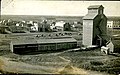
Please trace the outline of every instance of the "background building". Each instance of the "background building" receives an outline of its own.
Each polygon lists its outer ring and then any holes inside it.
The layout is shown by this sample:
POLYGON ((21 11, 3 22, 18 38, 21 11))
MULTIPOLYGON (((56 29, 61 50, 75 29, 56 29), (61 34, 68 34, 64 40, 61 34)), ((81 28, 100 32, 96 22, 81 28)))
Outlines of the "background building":
POLYGON ((71 25, 69 23, 65 23, 64 26, 64 31, 71 31, 71 25))
POLYGON ((120 18, 118 17, 109 17, 107 23, 107 28, 120 29, 120 18))

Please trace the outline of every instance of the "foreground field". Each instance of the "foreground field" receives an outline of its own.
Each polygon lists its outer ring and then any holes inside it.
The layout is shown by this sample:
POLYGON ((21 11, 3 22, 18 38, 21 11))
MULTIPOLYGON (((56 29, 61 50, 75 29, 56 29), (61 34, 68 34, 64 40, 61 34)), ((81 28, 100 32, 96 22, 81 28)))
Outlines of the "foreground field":
POLYGON ((86 51, 72 52, 65 53, 63 54, 59 54, 64 57, 65 56, 66 56, 70 57, 71 61, 72 64, 77 67, 86 69, 87 70, 91 70, 95 71, 104 72, 111 74, 117 75, 120 74, 120 56, 119 54, 111 55, 105 55, 105 54, 100 52, 100 49, 95 49, 97 50, 86 51))
POLYGON ((1 52, 0 55, 0 67, 1 73, 6 74, 12 73, 24 74, 76 74, 93 75, 116 75, 120 73, 120 56, 118 55, 106 55, 102 53, 101 53, 99 49, 95 49, 97 50, 83 51, 68 51, 53 53, 40 54, 32 55, 18 55, 8 52, 6 54, 1 52))

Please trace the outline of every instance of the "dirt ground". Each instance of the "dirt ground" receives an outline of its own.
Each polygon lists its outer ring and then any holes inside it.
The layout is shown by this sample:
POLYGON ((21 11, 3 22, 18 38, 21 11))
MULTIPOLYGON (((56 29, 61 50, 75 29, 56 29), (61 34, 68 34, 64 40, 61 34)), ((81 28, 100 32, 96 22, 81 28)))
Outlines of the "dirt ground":
POLYGON ((0 60, 0 69, 1 73, 6 74, 10 73, 17 74, 74 74, 91 75, 115 75, 119 72, 119 68, 117 72, 109 72, 109 70, 111 70, 112 65, 114 65, 113 61, 118 61, 116 66, 115 66, 116 68, 120 66, 120 62, 120 57, 111 55, 107 55, 103 54, 97 49, 98 50, 84 51, 68 51, 53 53, 42 54, 30 55, 19 55, 11 53, 9 53, 9 52, 5 54, 1 53, 0 60), (115 60, 118 59, 119 59, 119 60, 115 60), (106 70, 105 68, 106 66, 106 70))

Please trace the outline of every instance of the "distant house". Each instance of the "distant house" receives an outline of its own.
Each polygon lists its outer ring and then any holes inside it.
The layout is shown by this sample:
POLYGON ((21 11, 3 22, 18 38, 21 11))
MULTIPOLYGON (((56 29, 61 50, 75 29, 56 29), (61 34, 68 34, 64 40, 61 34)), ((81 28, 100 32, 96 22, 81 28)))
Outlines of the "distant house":
POLYGON ((11 32, 14 33, 27 33, 25 32, 30 30, 29 29, 25 27, 13 26, 11 26, 9 27, 11 32))
POLYGON ((107 21, 107 28, 113 28, 113 21, 107 21))
POLYGON ((65 23, 64 26, 64 31, 71 31, 71 25, 69 23, 65 23))
POLYGON ((107 28, 118 29, 120 29, 120 18, 118 17, 109 17, 107 23, 107 28))
POLYGON ((55 24, 57 23, 54 22, 50 24, 50 29, 53 31, 55 28, 55 24))
POLYGON ((38 31, 41 32, 46 32, 50 31, 50 24, 49 24, 46 22, 41 22, 43 23, 39 23, 38 26, 38 31))
POLYGON ((4 34, 8 33, 12 33, 11 32, 8 26, 0 26, 0 33, 4 34))
POLYGON ((83 27, 82 24, 72 24, 74 25, 70 25, 72 26, 71 29, 71 30, 76 31, 81 31, 83 27))
POLYGON ((58 30, 56 31, 64 31, 64 26, 65 22, 63 21, 58 21, 57 23, 56 21, 55 28, 56 29, 58 30))
POLYGON ((32 24, 34 25, 32 27, 31 25, 31 30, 34 31, 38 31, 38 23, 36 22, 32 24))

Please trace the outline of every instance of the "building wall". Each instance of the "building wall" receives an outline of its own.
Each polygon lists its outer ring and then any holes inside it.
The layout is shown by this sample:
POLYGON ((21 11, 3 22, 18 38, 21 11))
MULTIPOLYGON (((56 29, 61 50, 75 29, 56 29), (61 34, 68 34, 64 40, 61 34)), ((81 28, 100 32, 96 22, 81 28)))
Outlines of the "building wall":
POLYGON ((116 28, 120 28, 120 20, 111 20, 107 21, 107 28, 111 28, 115 29, 116 28))
POLYGON ((93 20, 83 20, 83 45, 92 45, 93 33, 93 20))
POLYGON ((107 21, 107 28, 113 28, 113 21, 107 21))
POLYGON ((101 35, 106 35, 107 31, 107 26, 106 28, 107 24, 107 18, 104 14, 100 16, 102 21, 101 21, 99 25, 101 29, 102 33, 101 35))
POLYGON ((94 24, 93 27, 93 38, 94 40, 96 36, 100 34, 99 28, 101 27, 99 27, 100 21, 100 16, 98 16, 94 19, 93 24, 94 24))
POLYGON ((120 20, 116 20, 116 22, 114 19, 113 24, 113 28, 120 28, 120 20))
POLYGON ((100 35, 105 31, 101 29, 104 29, 105 25, 104 23, 103 25, 103 22, 101 18, 101 15, 97 15, 95 18, 93 24, 94 22, 93 27, 93 45, 97 45, 101 46, 102 44, 102 37, 100 35), (101 23, 102 21, 102 25, 101 23))
POLYGON ((99 25, 100 17, 98 16, 94 19, 93 24, 93 35, 92 44, 95 45, 101 45, 99 44, 101 40, 100 39, 98 36, 100 34, 99 27, 100 29, 99 25), (99 38, 99 42, 98 40, 99 38))
POLYGON ((53 51, 58 50, 63 50, 67 49, 76 48, 77 46, 77 42, 65 42, 59 43, 60 42, 56 43, 50 43, 40 44, 42 43, 36 44, 22 44, 18 45, 20 44, 16 45, 12 45, 12 42, 11 45, 11 51, 14 53, 19 54, 23 54, 32 52, 36 52, 39 51, 37 52, 42 51, 40 52, 45 51, 51 51, 55 50, 53 51))
POLYGON ((89 8, 88 13, 98 13, 98 10, 94 9, 90 9, 89 8))
POLYGON ((114 52, 114 46, 112 42, 110 42, 107 46, 109 49, 110 53, 114 52))

